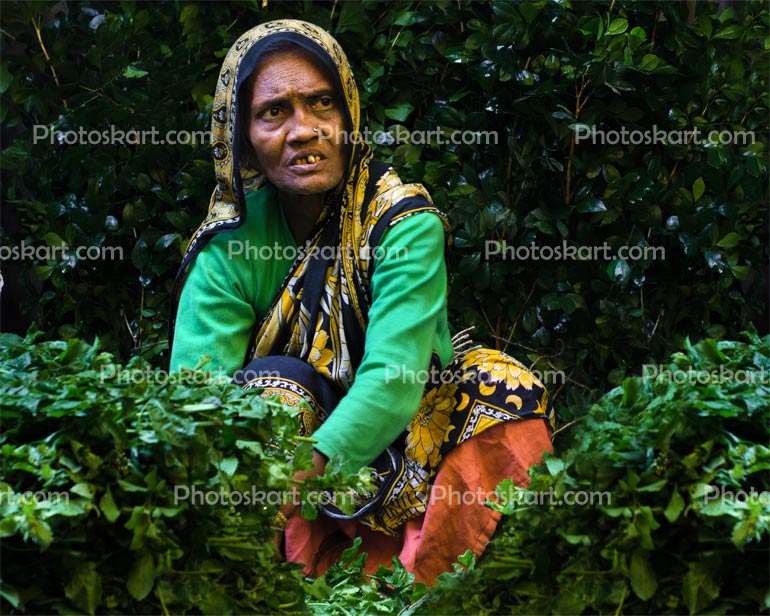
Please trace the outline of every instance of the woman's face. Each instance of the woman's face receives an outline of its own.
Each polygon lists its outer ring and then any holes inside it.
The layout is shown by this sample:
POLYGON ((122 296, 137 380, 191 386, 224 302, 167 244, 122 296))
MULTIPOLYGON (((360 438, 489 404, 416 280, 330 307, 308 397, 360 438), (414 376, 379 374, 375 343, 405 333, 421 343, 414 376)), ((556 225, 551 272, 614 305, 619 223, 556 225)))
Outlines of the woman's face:
POLYGON ((248 128, 248 138, 255 152, 259 168, 280 191, 298 195, 320 195, 336 187, 343 180, 345 165, 341 136, 344 129, 344 113, 332 81, 320 63, 312 54, 299 49, 271 54, 259 62, 250 81, 250 98, 246 101, 250 106, 248 128))

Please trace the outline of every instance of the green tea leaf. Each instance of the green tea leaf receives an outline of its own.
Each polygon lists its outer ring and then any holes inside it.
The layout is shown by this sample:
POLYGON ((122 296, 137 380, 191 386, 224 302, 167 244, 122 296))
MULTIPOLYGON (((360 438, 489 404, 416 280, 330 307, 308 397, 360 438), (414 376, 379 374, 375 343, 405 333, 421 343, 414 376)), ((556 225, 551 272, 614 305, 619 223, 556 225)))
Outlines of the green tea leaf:
POLYGON ((637 550, 632 556, 630 564, 629 573, 632 588, 637 596, 641 599, 645 601, 649 599, 654 595, 658 585, 657 578, 653 569, 645 553, 637 550))
POLYGON ((550 456, 546 458, 545 463, 549 473, 553 476, 558 475, 564 468, 564 461, 559 458, 550 456))
POLYGON ((733 248, 738 244, 740 240, 740 236, 735 232, 731 232, 727 234, 716 243, 717 246, 724 248, 733 248))
POLYGON ((108 487, 99 502, 99 508, 110 523, 114 523, 118 518, 120 514, 120 511, 115 502, 113 496, 109 487, 108 487))
POLYGON ((7 601, 15 608, 19 607, 21 603, 19 594, 17 590, 11 586, 7 584, 3 584, 0 587, 0 595, 7 601))
POLYGON ((222 460, 219 465, 220 470, 228 476, 231 477, 233 476, 238 467, 239 462, 237 458, 233 457, 229 457, 222 460))
POLYGON ((388 108, 385 112, 386 117, 399 122, 405 122, 414 109, 413 105, 409 103, 402 103, 394 107, 388 108))
POLYGON ((713 38, 718 39, 735 39, 741 36, 743 29, 736 24, 731 24, 722 29, 715 34, 713 38))
POLYGON ((678 519, 685 507, 685 501, 676 487, 672 492, 668 503, 664 512, 665 517, 670 523, 674 523, 678 519))
POLYGON ((143 552, 136 559, 128 576, 126 584, 129 592, 134 599, 140 601, 146 598, 152 590, 155 580, 155 564, 152 554, 148 552, 143 552))
POLYGON ((71 575, 68 582, 64 588, 66 597, 72 601, 78 608, 90 614, 95 614, 102 601, 102 577, 95 571, 95 563, 87 563, 75 562, 70 564, 71 575))
POLYGON ((581 213, 585 213, 602 212, 607 211, 607 208, 603 201, 597 198, 591 198, 576 204, 576 210, 581 213))
POLYGON ((628 27, 628 21, 623 18, 614 18, 609 24, 607 30, 607 35, 614 36, 622 33, 626 31, 628 27))
POLYGON ((147 71, 137 68, 134 64, 127 66, 123 73, 123 76, 130 79, 137 79, 148 75, 147 71))

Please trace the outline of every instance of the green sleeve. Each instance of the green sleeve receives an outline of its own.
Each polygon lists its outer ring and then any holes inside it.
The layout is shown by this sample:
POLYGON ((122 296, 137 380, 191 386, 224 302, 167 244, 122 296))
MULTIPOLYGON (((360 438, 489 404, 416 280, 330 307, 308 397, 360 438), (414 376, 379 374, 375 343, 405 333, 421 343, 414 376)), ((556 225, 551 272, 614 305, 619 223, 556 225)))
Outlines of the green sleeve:
POLYGON ((202 249, 191 267, 180 298, 170 364, 172 371, 178 371, 180 367, 191 368, 197 365, 202 354, 211 355, 211 361, 203 368, 229 377, 242 368, 256 323, 265 315, 293 261, 293 257, 260 258, 260 252, 253 252, 251 248, 279 246, 296 246, 276 198, 273 186, 267 186, 246 196, 248 215, 244 224, 237 229, 219 233, 202 249))
POLYGON ((372 279, 372 300, 365 342, 365 352, 353 384, 331 415, 313 435, 318 441, 315 448, 328 457, 340 453, 347 459, 349 470, 354 471, 369 464, 397 438, 415 415, 424 390, 426 374, 433 350, 438 350, 443 364, 451 358, 452 350, 447 325, 446 305, 447 275, 444 258, 444 230, 440 218, 428 212, 411 215, 387 230, 379 245, 384 249, 377 251, 372 279))
POLYGON ((212 239, 196 258, 185 282, 179 304, 170 365, 173 372, 182 368, 194 368, 198 363, 202 354, 211 355, 211 361, 202 369, 229 376, 242 368, 256 317, 252 303, 247 298, 253 298, 255 293, 248 261, 236 266, 234 259, 228 258, 227 246, 228 234, 223 233, 212 239))

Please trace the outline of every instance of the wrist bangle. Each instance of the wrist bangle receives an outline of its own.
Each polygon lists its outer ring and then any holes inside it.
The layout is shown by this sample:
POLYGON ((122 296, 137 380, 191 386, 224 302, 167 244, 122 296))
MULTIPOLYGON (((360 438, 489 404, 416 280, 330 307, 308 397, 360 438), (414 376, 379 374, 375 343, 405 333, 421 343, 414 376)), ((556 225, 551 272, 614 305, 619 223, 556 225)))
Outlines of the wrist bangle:
POLYGON ((273 519, 273 523, 272 527, 276 530, 281 531, 285 530, 288 524, 288 519, 282 512, 278 511, 273 519))

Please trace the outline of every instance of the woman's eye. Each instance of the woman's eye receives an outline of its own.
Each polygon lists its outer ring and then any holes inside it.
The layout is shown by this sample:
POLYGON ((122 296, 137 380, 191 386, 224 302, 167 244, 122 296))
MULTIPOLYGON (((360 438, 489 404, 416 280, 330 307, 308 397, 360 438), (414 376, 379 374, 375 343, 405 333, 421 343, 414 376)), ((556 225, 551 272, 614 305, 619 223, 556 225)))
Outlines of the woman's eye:
POLYGON ((265 108, 260 111, 256 114, 257 119, 268 119, 266 120, 274 119, 280 116, 282 112, 281 107, 277 106, 270 106, 272 107, 265 108))
POLYGON ((317 104, 319 108, 324 109, 330 109, 333 105, 333 101, 332 97, 328 96, 323 96, 318 99, 317 104))

